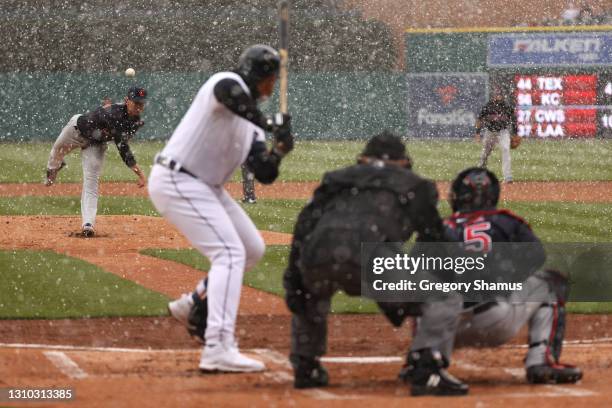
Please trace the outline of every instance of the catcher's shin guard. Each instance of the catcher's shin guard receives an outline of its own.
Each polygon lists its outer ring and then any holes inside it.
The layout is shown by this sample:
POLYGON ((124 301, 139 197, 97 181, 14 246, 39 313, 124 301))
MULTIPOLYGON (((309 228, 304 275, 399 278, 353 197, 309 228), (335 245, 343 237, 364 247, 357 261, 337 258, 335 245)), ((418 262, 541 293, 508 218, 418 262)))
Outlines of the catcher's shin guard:
POLYGON ((569 365, 560 363, 566 322, 566 316, 565 303, 569 296, 569 286, 567 278, 557 271, 553 270, 538 271, 535 275, 547 282, 557 298, 557 302, 542 305, 541 308, 552 308, 553 320, 551 330, 548 338, 542 342, 533 343, 529 345, 530 348, 540 346, 543 342, 546 346, 545 363, 531 366, 527 368, 527 381, 533 384, 549 384, 572 383, 579 381, 582 377, 582 372, 579 368, 569 365))
MULTIPOLYGON (((543 304, 542 307, 551 307, 553 311, 553 321, 550 334, 546 341, 547 345, 546 355, 547 361, 551 364, 555 364, 559 361, 562 350, 566 321, 566 316, 565 303, 569 296, 569 286, 567 278, 557 271, 553 270, 546 270, 536 272, 535 276, 540 278, 547 282, 551 291, 555 294, 557 301, 551 304, 543 304)), ((530 344, 530 347, 535 346, 530 344)))
POLYGON ((299 389, 323 387, 328 385, 329 379, 327 371, 320 363, 319 358, 300 356, 292 354, 289 358, 294 369, 294 388, 299 389))
POLYGON ((405 382, 411 384, 411 395, 416 396, 430 395, 441 396, 455 396, 466 395, 470 388, 445 370, 449 364, 439 351, 435 351, 428 348, 415 351, 411 351, 408 355, 406 364, 400 372, 399 378, 405 382))

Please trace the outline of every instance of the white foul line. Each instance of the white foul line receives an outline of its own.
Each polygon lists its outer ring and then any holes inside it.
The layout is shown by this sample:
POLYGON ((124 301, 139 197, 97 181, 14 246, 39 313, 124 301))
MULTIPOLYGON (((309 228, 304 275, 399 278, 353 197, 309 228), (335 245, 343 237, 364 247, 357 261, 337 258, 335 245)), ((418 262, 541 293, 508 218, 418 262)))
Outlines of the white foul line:
MULTIPOLYGON (((536 388, 545 389, 549 392, 528 392, 530 393, 521 392, 502 394, 496 395, 500 398, 531 398, 535 396, 540 398, 549 397, 587 397, 599 395, 598 393, 582 388, 569 387, 558 385, 541 385, 536 388)), ((459 368, 470 371, 479 372, 484 371, 485 367, 469 363, 459 360, 455 360, 454 365, 459 368)), ((525 370, 522 368, 516 368, 506 367, 501 369, 515 378, 525 378, 525 370)))
POLYGON ((326 363, 357 364, 372 364, 395 363, 400 363, 404 361, 404 359, 400 357, 394 356, 371 356, 369 357, 325 357, 321 358, 321 361, 326 363))
POLYGON ((197 349, 153 349, 131 348, 103 347, 80 346, 64 345, 34 344, 22 343, 0 343, 0 348, 37 349, 62 350, 69 351, 81 351, 104 352, 136 353, 165 353, 186 352, 197 351, 197 349))
MULTIPOLYGON (((592 339, 576 340, 567 340, 563 341, 563 347, 583 347, 588 345, 599 344, 612 343, 612 337, 605 337, 601 338, 592 339)), ((524 344, 513 344, 509 345, 504 345, 500 347, 505 348, 512 348, 510 349, 519 348, 528 348, 528 345, 524 344)))
POLYGON ((563 394, 563 396, 582 397, 596 396, 598 393, 585 389, 561 386, 557 385, 546 385, 544 386, 552 390, 554 389, 557 393, 563 394))
MULTIPOLYGON (((128 353, 159 353, 196 352, 198 349, 152 349, 101 347, 16 343, 0 343, 0 348, 18 348, 75 351, 113 352, 128 353)), ((584 388, 568 387, 556 385, 544 385, 540 387, 549 392, 531 392, 527 393, 521 392, 502 394, 497 394, 498 398, 568 397, 589 397, 599 395, 598 393, 584 388)), ((282 354, 276 351, 268 349, 253 349, 249 352, 260 355, 270 362, 281 366, 280 371, 268 371, 263 375, 278 383, 292 382, 293 376, 285 370, 290 366, 288 359, 282 354)), ((75 379, 87 378, 88 374, 77 365, 74 361, 61 351, 44 351, 43 354, 64 374, 70 378, 75 379)), ((323 357, 322 361, 328 363, 361 364, 394 363, 403 361, 402 357, 392 356, 371 356, 369 357, 323 357)), ((356 399, 364 397, 357 395, 340 395, 327 391, 318 389, 302 390, 303 394, 315 399, 322 400, 356 399)), ((455 366, 472 371, 483 371, 484 367, 459 360, 455 360, 455 366)), ((581 346, 589 344, 609 342, 612 338, 566 342, 568 346, 581 346)), ((523 377, 523 368, 501 368, 505 372, 516 377, 523 377)), ((509 346, 513 348, 518 346, 509 346)))
POLYGON ((259 349, 255 349, 249 350, 253 353, 257 354, 271 362, 279 365, 284 368, 291 368, 290 362, 287 357, 283 354, 274 350, 262 348, 257 348, 259 349))
POLYGON ((60 351, 47 351, 43 353, 46 358, 50 360, 61 372, 67 376, 72 379, 82 379, 88 377, 87 373, 80 368, 76 363, 65 354, 60 351))
POLYGON ((347 394, 349 395, 341 395, 337 394, 317 388, 310 389, 304 390, 303 389, 302 394, 306 395, 314 399, 321 400, 342 400, 361 399, 365 397, 363 396, 347 394))
POLYGON ((280 383, 289 383, 293 382, 293 376, 289 373, 285 371, 265 371, 262 375, 268 378, 269 378, 275 382, 280 383))

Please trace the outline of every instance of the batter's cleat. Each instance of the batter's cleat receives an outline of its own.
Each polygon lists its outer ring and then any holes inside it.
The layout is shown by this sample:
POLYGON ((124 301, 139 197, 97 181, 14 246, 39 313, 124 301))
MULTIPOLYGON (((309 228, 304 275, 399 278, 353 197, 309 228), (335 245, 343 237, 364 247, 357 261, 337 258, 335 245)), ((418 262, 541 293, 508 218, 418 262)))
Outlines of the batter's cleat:
POLYGON ((327 370, 323 367, 321 365, 318 359, 299 356, 292 356, 291 359, 294 370, 294 388, 301 389, 324 387, 328 385, 329 381, 329 376, 327 370))
POLYGON ((411 386, 411 396, 418 396, 431 395, 438 396, 457 396, 466 395, 469 391, 469 387, 446 371, 447 364, 440 352, 429 349, 416 350, 409 353, 406 365, 400 371, 399 378, 411 386))
POLYGON ((57 176, 60 170, 66 166, 66 164, 63 160, 59 168, 55 169, 47 169, 46 174, 46 179, 44 184, 47 186, 50 186, 54 184, 57 176))
POLYGON ((189 294, 182 294, 180 298, 176 300, 172 301, 168 303, 168 310, 171 316, 185 326, 188 326, 188 319, 190 311, 194 304, 192 293, 189 294))
POLYGON ((246 204, 256 204, 257 202, 256 198, 252 197, 247 197, 249 198, 243 198, 242 202, 246 204))
POLYGON ((248 357, 240 353, 236 345, 225 345, 221 344, 207 344, 203 348, 199 365, 199 369, 204 373, 217 372, 259 372, 265 370, 265 363, 248 357))
POLYGON ((92 237, 95 235, 95 231, 92 224, 90 223, 85 223, 82 228, 82 236, 87 238, 92 237))
POLYGON ((532 366, 527 368, 527 381, 532 384, 558 384, 575 383, 582 379, 583 373, 579 368, 570 365, 560 364, 554 364, 550 365, 546 364, 532 366))

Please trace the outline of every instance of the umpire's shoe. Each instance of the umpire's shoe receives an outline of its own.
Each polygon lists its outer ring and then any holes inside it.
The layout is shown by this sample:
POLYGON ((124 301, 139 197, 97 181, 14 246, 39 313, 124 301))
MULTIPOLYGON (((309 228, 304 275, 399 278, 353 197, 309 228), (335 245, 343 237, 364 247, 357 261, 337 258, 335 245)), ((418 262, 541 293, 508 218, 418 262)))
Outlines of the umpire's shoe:
POLYGON ((581 379, 583 375, 582 371, 578 367, 562 364, 544 364, 532 366, 527 368, 527 379, 529 383, 536 384, 552 384, 575 383, 581 379))
POLYGON ((295 355, 291 355, 290 358, 292 365, 294 368, 294 388, 299 389, 322 387, 327 386, 329 382, 329 377, 326 369, 322 367, 318 359, 295 355))
POLYGON ((433 351, 430 349, 422 349, 410 352, 407 359, 407 363, 400 372, 399 377, 404 381, 411 384, 411 395, 416 396, 430 395, 443 396, 456 396, 465 395, 469 392, 469 387, 454 377, 444 369, 449 365, 439 351, 433 351))

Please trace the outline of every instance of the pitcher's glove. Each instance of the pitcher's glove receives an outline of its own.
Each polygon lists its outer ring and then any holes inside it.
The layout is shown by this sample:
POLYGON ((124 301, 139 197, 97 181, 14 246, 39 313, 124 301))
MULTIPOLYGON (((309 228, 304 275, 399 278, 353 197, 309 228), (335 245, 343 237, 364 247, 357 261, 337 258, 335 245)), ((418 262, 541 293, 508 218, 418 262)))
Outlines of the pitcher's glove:
POLYGON ((521 143, 522 139, 520 136, 516 135, 512 135, 511 137, 510 144, 510 148, 513 149, 514 149, 518 148, 521 143))
POLYGON ((282 157, 289 153, 294 148, 294 138, 292 134, 291 123, 291 116, 288 114, 282 113, 278 113, 274 115, 272 126, 272 132, 274 139, 274 144, 273 149, 275 153, 282 157))

